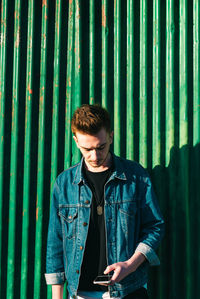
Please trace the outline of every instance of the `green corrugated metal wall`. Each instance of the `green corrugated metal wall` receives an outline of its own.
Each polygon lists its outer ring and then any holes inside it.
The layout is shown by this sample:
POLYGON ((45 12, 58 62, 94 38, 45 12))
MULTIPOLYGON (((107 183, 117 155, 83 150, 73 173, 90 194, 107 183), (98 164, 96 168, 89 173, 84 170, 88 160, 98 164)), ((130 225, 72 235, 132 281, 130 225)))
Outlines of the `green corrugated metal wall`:
POLYGON ((0 55, 0 262, 0 298, 50 298, 51 292, 44 282, 46 240, 51 188, 57 174, 78 160, 80 156, 74 145, 70 131, 70 118, 75 108, 82 103, 102 103, 110 111, 115 132, 114 149, 116 154, 138 161, 150 172, 166 222, 166 235, 159 252, 161 260, 161 267, 151 270, 149 287, 151 298, 162 299, 175 298, 186 299, 197 298, 200 292, 200 139, 200 0, 98 0, 56 0, 30 1, 20 0, 1 0, 0 55))

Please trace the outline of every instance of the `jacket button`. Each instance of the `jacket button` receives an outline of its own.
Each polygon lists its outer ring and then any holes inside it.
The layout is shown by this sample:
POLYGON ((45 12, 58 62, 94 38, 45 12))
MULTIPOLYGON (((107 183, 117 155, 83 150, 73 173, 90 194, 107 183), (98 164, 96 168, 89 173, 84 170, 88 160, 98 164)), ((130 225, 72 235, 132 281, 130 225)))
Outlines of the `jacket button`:
POLYGON ((87 226, 87 223, 85 222, 84 221, 83 226, 87 226))
POLYGON ((83 246, 80 246, 80 250, 83 250, 83 246))
POLYGON ((87 200, 86 199, 85 204, 89 204, 90 202, 91 201, 87 200))
POLYGON ((79 270, 76 270, 76 273, 79 274, 79 270))

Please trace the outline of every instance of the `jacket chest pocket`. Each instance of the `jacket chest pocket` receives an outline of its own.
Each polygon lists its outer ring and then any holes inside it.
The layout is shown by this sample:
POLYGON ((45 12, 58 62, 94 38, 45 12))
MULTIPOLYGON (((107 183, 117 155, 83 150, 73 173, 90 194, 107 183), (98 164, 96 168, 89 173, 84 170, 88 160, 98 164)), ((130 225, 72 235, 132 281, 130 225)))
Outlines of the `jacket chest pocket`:
POLYGON ((137 205, 136 201, 132 202, 126 202, 122 203, 118 206, 119 216, 121 224, 122 229, 125 235, 128 236, 134 228, 135 218, 137 210, 137 205))
POLYGON ((61 219, 63 231, 64 237, 68 239, 71 239, 76 237, 76 229, 78 218, 78 208, 61 207, 60 209, 59 207, 59 215, 61 219))

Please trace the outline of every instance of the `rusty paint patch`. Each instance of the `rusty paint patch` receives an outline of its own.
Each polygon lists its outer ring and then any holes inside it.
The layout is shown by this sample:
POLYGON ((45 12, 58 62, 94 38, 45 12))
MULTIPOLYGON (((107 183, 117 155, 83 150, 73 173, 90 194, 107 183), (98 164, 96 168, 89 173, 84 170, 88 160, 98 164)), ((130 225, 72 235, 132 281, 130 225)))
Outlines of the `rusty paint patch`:
POLYGON ((38 221, 38 214, 39 208, 37 206, 36 211, 36 221, 38 221))
POLYGON ((38 205, 38 196, 37 194, 36 207, 36 222, 38 219, 38 214, 39 210, 38 205))
POLYGON ((76 16, 78 20, 79 18, 80 20, 80 9, 79 2, 77 2, 76 16))
POLYGON ((71 81, 69 76, 67 82, 68 80, 68 86, 71 87, 71 81))
POLYGON ((47 0, 43 0, 42 2, 42 6, 47 6, 47 0))
POLYGON ((56 24, 57 36, 59 36, 59 24, 56 20, 56 24))
POLYGON ((103 4, 102 9, 102 26, 105 27, 106 27, 106 21, 105 8, 103 4))
POLYGON ((30 85, 29 83, 27 88, 29 92, 29 94, 32 94, 32 88, 31 90, 30 85))
POLYGON ((15 45, 17 49, 19 47, 20 39, 20 28, 18 28, 16 36, 16 38, 15 45))
POLYGON ((12 106, 12 131, 14 127, 14 109, 15 111, 14 107, 14 103, 12 106))
POLYGON ((15 10, 14 17, 15 19, 19 20, 19 13, 16 11, 15 10))
POLYGON ((40 96, 40 103, 43 103, 43 96, 40 96))

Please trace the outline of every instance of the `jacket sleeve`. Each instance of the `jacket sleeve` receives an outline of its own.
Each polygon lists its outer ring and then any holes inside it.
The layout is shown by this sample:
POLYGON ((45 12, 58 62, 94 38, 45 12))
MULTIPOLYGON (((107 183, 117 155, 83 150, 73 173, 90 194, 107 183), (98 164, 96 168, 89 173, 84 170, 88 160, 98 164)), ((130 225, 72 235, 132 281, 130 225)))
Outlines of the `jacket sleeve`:
POLYGON ((141 226, 139 239, 139 243, 136 250, 142 253, 146 257, 150 264, 150 265, 155 266, 160 264, 159 259, 155 251, 157 248, 164 234, 164 221, 160 211, 156 197, 153 189, 152 184, 148 177, 144 185, 142 198, 141 207, 141 226))
POLYGON ((65 282, 65 278, 63 258, 63 243, 62 230, 62 226, 59 215, 58 214, 59 208, 58 210, 59 204, 59 195, 60 191, 58 186, 56 182, 53 191, 52 200, 51 204, 50 215, 48 231, 47 245, 46 264, 46 271, 45 275, 46 283, 49 284, 62 284, 65 282))

